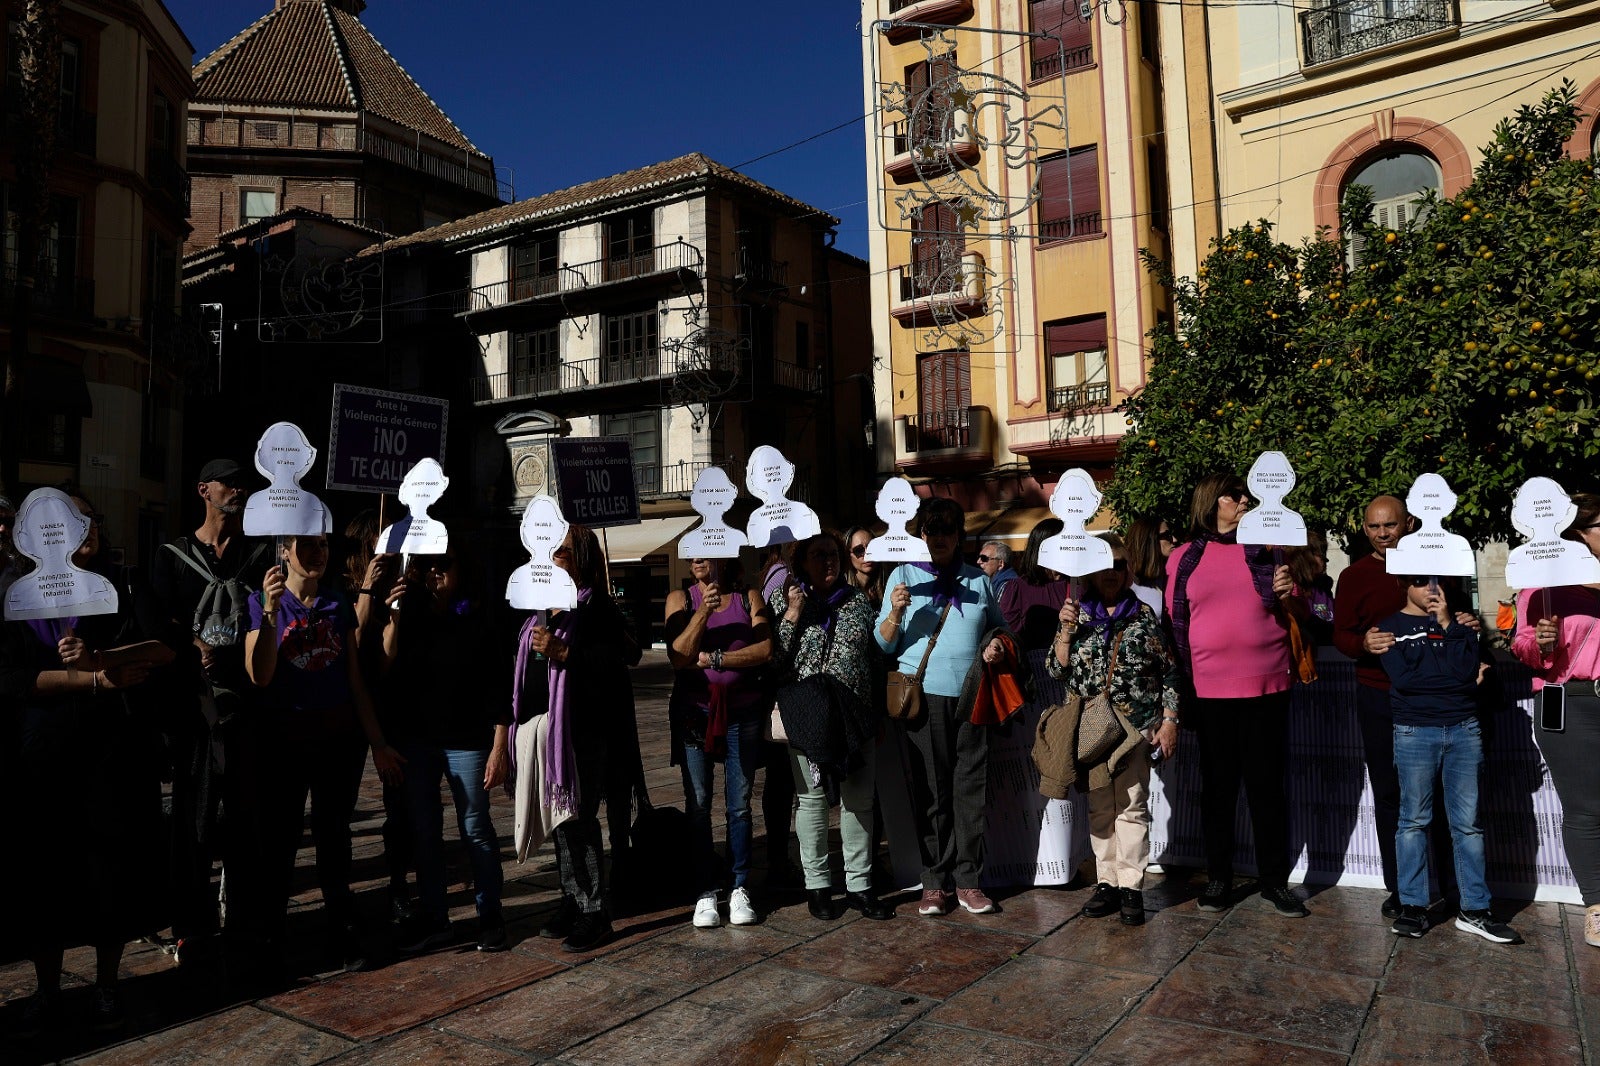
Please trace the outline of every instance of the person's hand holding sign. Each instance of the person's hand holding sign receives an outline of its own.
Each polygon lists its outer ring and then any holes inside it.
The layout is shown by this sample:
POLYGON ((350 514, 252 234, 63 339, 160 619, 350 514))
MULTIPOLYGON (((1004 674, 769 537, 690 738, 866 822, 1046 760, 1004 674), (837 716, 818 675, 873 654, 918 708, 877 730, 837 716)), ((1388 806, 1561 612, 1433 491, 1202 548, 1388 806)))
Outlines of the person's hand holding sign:
POLYGON ((267 568, 262 587, 263 615, 275 616, 281 598, 286 586, 285 567, 281 562, 280 565, 267 568))
POLYGON ((82 639, 74 635, 73 631, 69 626, 58 642, 58 655, 63 666, 69 669, 74 669, 89 655, 88 650, 82 639))
POLYGON ((1287 565, 1279 564, 1274 571, 1272 585, 1273 593, 1280 599, 1293 595, 1295 591, 1295 585, 1287 565))
POLYGON ((723 600, 720 584, 713 584, 705 594, 700 606, 699 611, 703 618, 708 618, 715 614, 721 609, 723 600))
POLYGON ((799 623, 806 596, 804 589, 797 583, 791 582, 786 586, 785 591, 787 606, 784 619, 791 623, 799 623))
POLYGON ((543 626, 535 626, 530 635, 530 644, 534 651, 558 663, 566 662, 568 649, 563 640, 548 628, 543 626))
POLYGON ((1557 645, 1559 637, 1560 617, 1552 615, 1541 619, 1535 626, 1536 639, 1542 655, 1547 656, 1551 655, 1557 645))

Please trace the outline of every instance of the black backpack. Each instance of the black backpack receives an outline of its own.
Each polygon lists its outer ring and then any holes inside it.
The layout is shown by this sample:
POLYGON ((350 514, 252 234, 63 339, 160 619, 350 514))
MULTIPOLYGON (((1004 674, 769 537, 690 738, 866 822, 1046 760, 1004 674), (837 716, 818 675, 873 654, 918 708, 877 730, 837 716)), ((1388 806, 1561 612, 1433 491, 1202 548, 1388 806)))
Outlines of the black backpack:
MULTIPOLYGON (((249 631, 249 599, 253 591, 237 577, 221 578, 214 571, 206 554, 194 542, 185 542, 190 550, 185 550, 176 543, 168 543, 163 546, 206 580, 207 584, 196 605, 193 622, 193 632, 200 640, 213 647, 242 646, 245 634, 249 631)), ((264 548, 258 544, 251 555, 252 561, 264 548)))

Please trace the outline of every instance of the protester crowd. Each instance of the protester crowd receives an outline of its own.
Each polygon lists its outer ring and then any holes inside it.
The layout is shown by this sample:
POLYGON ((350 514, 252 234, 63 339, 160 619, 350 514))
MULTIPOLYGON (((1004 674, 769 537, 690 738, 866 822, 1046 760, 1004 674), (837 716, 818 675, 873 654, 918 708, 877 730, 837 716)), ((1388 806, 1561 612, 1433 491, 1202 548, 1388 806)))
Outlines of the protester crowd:
MULTIPOLYGON (((687 827, 674 858, 692 873, 695 928, 758 923, 762 905, 752 881, 754 780, 765 774, 769 886, 785 879, 792 814, 808 911, 824 922, 850 908, 878 921, 897 913, 874 889, 874 859, 885 831, 876 778, 880 744, 902 750, 921 868, 920 915, 996 912, 984 878, 989 740, 1027 698, 1041 708, 1033 751, 1046 795, 1084 791, 1096 882, 1082 915, 1143 924, 1151 768, 1180 755, 1180 730, 1195 731, 1206 872, 1197 906, 1219 912, 1235 904, 1235 807, 1241 788, 1249 810, 1260 897, 1285 918, 1307 915, 1306 901, 1290 887, 1288 710, 1293 685, 1314 679, 1316 643, 1326 640, 1355 660, 1357 721, 1375 804, 1388 918, 1396 935, 1422 936, 1435 918, 1496 943, 1518 939, 1491 911, 1478 799, 1487 717, 1503 703, 1479 624, 1450 580, 1387 573, 1384 559, 1412 527, 1402 500, 1379 495, 1364 512, 1365 553, 1331 585, 1322 538, 1289 552, 1238 543, 1251 494, 1234 474, 1211 474, 1195 487, 1186 531, 1148 515, 1105 537, 1110 566, 1074 580, 1043 566, 1040 549, 1062 523, 1042 521, 1020 554, 991 539, 964 561, 965 514, 950 498, 923 499, 913 527, 931 561, 887 566, 866 558, 873 530, 825 531, 768 554, 758 579, 747 583, 736 560, 692 559, 692 580, 665 601, 673 761, 680 768, 687 827), (837 804, 845 893, 835 894, 828 821, 837 804), (727 855, 716 854, 711 817, 720 766, 727 855)), ((103 521, 81 492, 68 492, 88 532, 73 561, 116 585, 116 614, 5 624, 0 634, 0 800, 9 865, 0 900, 16 916, 0 937, 0 958, 32 960, 38 984, 19 1016, 24 1033, 59 1025, 63 951, 88 944, 97 956, 93 1025, 111 1031, 123 1024, 117 967, 126 942, 170 926, 181 966, 226 963, 230 981, 267 988, 286 980, 296 853, 309 823, 324 926, 318 939, 351 971, 387 950, 416 954, 452 944, 441 784, 447 788, 470 868, 480 952, 510 946, 501 900, 502 844, 489 810, 494 789, 515 790, 518 856, 551 841, 563 897, 539 933, 578 953, 609 941, 618 890, 669 881, 657 842, 630 839, 635 797, 646 798, 629 670, 642 656, 634 624, 612 598, 599 537, 573 525, 552 558, 578 589, 576 608, 510 618, 475 553, 459 545, 437 556, 380 554, 373 515, 348 527, 341 575, 327 535, 252 540, 242 533, 247 474, 229 459, 199 471, 202 524, 158 550, 148 576, 107 562, 103 521), (382 784, 390 943, 363 919, 352 890, 352 822, 369 754, 382 784)), ((1562 728, 1533 730, 1564 809, 1563 842, 1586 907, 1586 943, 1600 946, 1600 588, 1567 586, 1519 595, 1511 651, 1565 702, 1562 728)), ((1600 558, 1600 495, 1574 494, 1577 518, 1564 535, 1600 558)), ((0 498, 0 593, 29 569, 12 540, 13 506, 0 498)))

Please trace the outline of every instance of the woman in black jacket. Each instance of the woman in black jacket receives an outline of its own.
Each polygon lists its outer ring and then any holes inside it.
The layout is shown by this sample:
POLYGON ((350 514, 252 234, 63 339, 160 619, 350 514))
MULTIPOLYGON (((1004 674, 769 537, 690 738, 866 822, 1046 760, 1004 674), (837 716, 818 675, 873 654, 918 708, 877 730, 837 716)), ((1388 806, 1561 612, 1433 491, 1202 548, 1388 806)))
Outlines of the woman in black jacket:
POLYGON ((548 620, 534 614, 524 626, 518 648, 513 705, 518 728, 541 728, 537 767, 518 764, 517 774, 535 773, 539 789, 532 801, 552 829, 564 899, 555 917, 540 932, 541 937, 563 937, 562 950, 579 953, 601 946, 612 937, 598 807, 605 792, 611 752, 624 752, 633 739, 623 735, 634 719, 630 668, 642 656, 633 632, 609 592, 605 576, 605 558, 593 530, 574 524, 552 560, 571 576, 578 589, 578 607, 569 611, 551 611, 548 620))

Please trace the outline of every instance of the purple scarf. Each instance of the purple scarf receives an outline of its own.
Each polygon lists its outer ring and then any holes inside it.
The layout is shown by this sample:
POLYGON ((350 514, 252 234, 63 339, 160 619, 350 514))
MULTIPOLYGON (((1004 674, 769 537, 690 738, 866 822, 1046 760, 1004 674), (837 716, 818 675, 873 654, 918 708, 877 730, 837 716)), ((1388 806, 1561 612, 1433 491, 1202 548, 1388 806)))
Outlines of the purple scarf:
POLYGON ((911 564, 934 577, 934 590, 931 603, 936 610, 942 611, 946 603, 950 603, 958 614, 963 614, 962 601, 962 590, 959 579, 962 569, 961 561, 957 558, 949 567, 941 569, 931 563, 915 562, 911 564))
POLYGON ((67 629, 76 629, 80 619, 74 616, 65 618, 28 620, 27 625, 43 644, 54 652, 67 629))
MULTIPOLYGON (((1206 546, 1211 542, 1236 544, 1236 531, 1221 535, 1202 530, 1193 539, 1179 564, 1174 583, 1169 619, 1180 666, 1186 678, 1191 675, 1189 630, 1190 608, 1187 592, 1188 581, 1199 564, 1206 546)), ((1246 553, 1246 561, 1256 591, 1265 609, 1276 610, 1277 598, 1272 589, 1275 564, 1272 554, 1262 547, 1253 554, 1246 553)))
POLYGON ((797 582, 808 598, 819 606, 823 613, 821 627, 824 632, 830 631, 837 617, 839 608, 850 596, 854 590, 852 586, 841 578, 836 581, 832 592, 824 596, 802 579, 797 582))
POLYGON ((1126 589, 1108 611, 1107 605, 1097 598, 1085 600, 1082 605, 1082 615, 1084 624, 1095 630, 1105 630, 1108 634, 1117 625, 1137 612, 1140 602, 1130 590, 1126 589))
MULTIPOLYGON (((567 670, 564 664, 548 658, 549 698, 546 713, 550 714, 549 749, 555 756, 552 764, 544 768, 545 796, 540 798, 545 806, 559 810, 576 811, 580 799, 574 752, 568 739, 568 717, 567 670)), ((530 615, 522 627, 517 653, 513 692, 513 742, 510 750, 515 751, 514 734, 518 724, 526 721, 539 712, 524 706, 522 682, 532 654, 531 635, 536 625, 537 615, 530 615)), ((552 621, 551 632, 570 647, 576 622, 576 611, 564 611, 552 621)), ((579 608, 590 602, 592 591, 584 587, 578 591, 579 608)))

